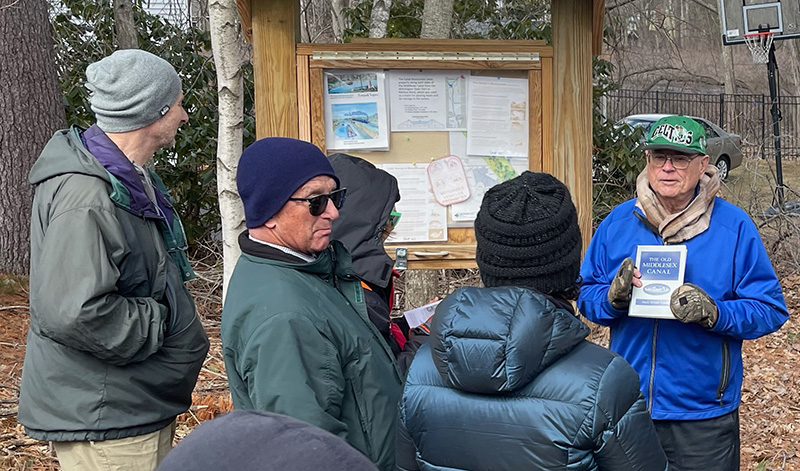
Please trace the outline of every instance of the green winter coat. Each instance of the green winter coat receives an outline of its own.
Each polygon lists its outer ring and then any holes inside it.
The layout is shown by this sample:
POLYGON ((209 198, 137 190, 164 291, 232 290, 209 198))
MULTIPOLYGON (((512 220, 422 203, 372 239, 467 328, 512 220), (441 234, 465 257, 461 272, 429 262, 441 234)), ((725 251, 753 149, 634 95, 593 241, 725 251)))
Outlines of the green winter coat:
POLYGON ((76 129, 57 131, 31 170, 30 180, 35 186, 31 225, 30 305, 31 317, 20 391, 18 419, 29 435, 40 440, 63 441, 108 440, 145 434, 164 428, 191 405, 191 394, 208 348, 208 340, 182 277, 191 274, 185 267, 179 271, 175 256, 184 254, 170 254, 164 236, 166 223, 129 212, 125 199, 127 189, 114 179, 83 145, 76 129))
POLYGON ((391 351, 368 317, 359 280, 354 276, 350 255, 341 243, 334 241, 314 262, 297 264, 264 258, 245 253, 240 258, 230 281, 223 312, 221 332, 226 369, 235 408, 269 411, 291 416, 322 428, 344 439, 367 456, 382 470, 392 470, 394 462, 394 440, 397 404, 401 394, 401 375, 394 365, 391 351))

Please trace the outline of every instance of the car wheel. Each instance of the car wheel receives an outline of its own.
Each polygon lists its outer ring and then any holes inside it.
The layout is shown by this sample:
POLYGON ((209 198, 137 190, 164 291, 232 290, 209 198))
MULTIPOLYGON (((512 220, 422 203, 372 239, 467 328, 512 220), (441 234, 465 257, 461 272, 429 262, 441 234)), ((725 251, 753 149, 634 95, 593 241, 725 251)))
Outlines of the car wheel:
POLYGON ((716 163, 716 166, 718 170, 718 175, 720 180, 723 181, 727 178, 729 171, 730 166, 728 158, 725 156, 720 156, 716 163))

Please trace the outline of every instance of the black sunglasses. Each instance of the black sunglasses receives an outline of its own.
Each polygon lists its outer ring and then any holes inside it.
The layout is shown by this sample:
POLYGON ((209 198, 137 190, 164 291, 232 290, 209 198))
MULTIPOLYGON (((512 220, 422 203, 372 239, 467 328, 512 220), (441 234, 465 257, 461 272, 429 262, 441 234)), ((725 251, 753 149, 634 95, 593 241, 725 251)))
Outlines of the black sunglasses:
POLYGON ((309 211, 312 216, 319 216, 325 212, 329 198, 337 209, 341 209, 344 203, 346 194, 346 188, 340 188, 328 194, 323 194, 310 197, 300 198, 289 198, 290 201, 306 201, 309 205, 309 211))

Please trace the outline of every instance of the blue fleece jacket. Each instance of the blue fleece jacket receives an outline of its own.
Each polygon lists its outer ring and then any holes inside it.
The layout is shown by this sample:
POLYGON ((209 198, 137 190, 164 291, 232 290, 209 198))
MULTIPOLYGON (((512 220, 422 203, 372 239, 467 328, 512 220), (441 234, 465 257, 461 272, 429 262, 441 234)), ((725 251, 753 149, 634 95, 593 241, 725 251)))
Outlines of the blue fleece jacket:
POLYGON ((755 225, 744 211, 720 198, 716 197, 708 230, 685 242, 687 257, 684 281, 698 285, 714 299, 719 312, 719 319, 713 328, 708 330, 697 324, 684 324, 678 321, 628 317, 626 311, 613 309, 607 298, 609 285, 624 258, 634 258, 637 245, 659 245, 664 241, 644 222, 645 218, 632 199, 614 209, 596 230, 583 261, 581 273, 584 282, 578 304, 579 311, 592 321, 611 328, 611 349, 622 355, 638 372, 642 390, 653 420, 696 420, 717 417, 735 410, 740 404, 742 377, 741 340, 754 339, 778 330, 789 317, 779 283, 755 225))

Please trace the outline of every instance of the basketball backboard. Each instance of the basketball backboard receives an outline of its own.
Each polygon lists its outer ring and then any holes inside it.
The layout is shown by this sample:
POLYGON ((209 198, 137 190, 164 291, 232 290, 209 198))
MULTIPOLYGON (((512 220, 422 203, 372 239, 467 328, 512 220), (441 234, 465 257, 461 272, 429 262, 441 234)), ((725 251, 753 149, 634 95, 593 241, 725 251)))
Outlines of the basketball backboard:
POLYGON ((722 14, 722 27, 723 43, 727 45, 745 43, 745 34, 768 31, 773 33, 776 40, 800 37, 800 2, 796 0, 720 0, 720 10, 722 14))

